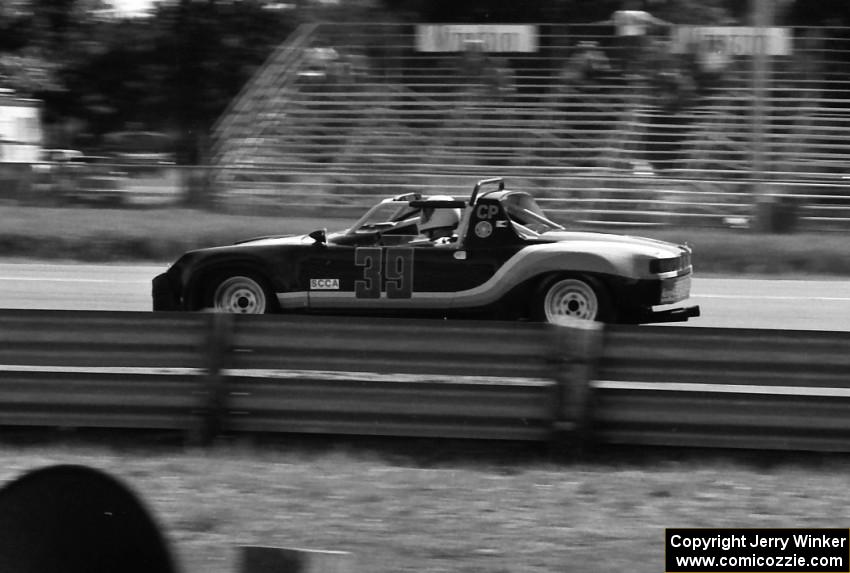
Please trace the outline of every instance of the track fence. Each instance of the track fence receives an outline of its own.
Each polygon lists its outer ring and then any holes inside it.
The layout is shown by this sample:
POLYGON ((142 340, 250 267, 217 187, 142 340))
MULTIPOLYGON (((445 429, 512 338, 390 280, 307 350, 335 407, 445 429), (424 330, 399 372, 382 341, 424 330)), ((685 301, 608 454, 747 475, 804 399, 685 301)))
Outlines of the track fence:
POLYGON ((329 317, 263 317, 210 314, 49 311, 1 311, 0 316, 0 426, 127 428, 175 430, 204 441, 222 433, 305 433, 479 439, 549 441, 571 451, 604 443, 833 451, 850 451, 850 333, 582 325, 379 319, 352 320, 329 317))
POLYGON ((681 25, 654 36, 642 55, 638 73, 626 73, 623 52, 609 27, 588 25, 533 25, 538 47, 527 52, 423 51, 420 26, 409 24, 322 24, 298 31, 268 62, 214 131, 211 184, 217 200, 231 208, 262 209, 281 204, 348 205, 371 195, 390 195, 411 190, 450 192, 477 178, 503 175, 519 187, 551 200, 557 209, 587 223, 732 226, 770 210, 795 210, 808 229, 846 229, 850 222, 849 174, 850 146, 843 135, 850 126, 850 79, 845 70, 850 51, 850 28, 772 28, 764 32, 777 47, 763 59, 737 45, 727 50, 712 48, 702 34, 755 34, 749 27, 709 30, 681 25))

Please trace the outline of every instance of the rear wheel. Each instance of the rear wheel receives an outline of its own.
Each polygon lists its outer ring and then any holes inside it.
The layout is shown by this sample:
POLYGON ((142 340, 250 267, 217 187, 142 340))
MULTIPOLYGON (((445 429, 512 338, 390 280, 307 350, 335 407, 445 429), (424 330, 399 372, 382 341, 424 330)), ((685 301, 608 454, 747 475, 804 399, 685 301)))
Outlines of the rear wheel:
POLYGON ((613 307, 607 292, 602 284, 588 277, 562 277, 546 283, 540 293, 536 302, 537 306, 537 318, 543 321, 553 323, 563 319, 569 319, 607 322, 613 320, 613 307))
POLYGON ((210 304, 216 311, 223 312, 245 314, 261 314, 273 312, 274 308, 272 294, 263 281, 257 277, 239 274, 226 277, 218 283, 213 292, 210 304))

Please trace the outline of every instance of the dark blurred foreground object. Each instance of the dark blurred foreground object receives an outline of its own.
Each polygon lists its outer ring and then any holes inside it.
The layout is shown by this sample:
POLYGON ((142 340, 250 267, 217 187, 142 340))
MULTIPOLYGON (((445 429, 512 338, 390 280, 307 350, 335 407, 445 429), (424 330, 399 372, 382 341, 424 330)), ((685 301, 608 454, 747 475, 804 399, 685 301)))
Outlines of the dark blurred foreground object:
POLYGON ((123 484, 103 472, 82 466, 58 465, 32 471, 0 489, 0 571, 14 573, 178 573, 161 532, 138 498, 123 484))

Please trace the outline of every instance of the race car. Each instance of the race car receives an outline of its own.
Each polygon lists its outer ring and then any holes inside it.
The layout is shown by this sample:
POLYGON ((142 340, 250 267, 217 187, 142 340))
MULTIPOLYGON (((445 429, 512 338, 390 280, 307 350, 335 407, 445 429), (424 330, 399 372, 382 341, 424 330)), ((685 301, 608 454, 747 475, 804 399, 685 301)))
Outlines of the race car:
POLYGON ((382 200, 345 231, 329 233, 322 228, 306 235, 261 237, 230 245, 189 251, 153 281, 153 310, 212 310, 237 313, 265 313, 288 312, 363 315, 484 318, 554 322, 575 319, 615 323, 640 323, 685 321, 699 315, 699 306, 670 306, 689 298, 692 270, 690 247, 625 235, 570 231, 549 219, 529 193, 506 189, 502 178, 479 181, 468 198, 407 193, 382 200), (433 220, 448 221, 448 231, 437 237, 428 231, 433 220))

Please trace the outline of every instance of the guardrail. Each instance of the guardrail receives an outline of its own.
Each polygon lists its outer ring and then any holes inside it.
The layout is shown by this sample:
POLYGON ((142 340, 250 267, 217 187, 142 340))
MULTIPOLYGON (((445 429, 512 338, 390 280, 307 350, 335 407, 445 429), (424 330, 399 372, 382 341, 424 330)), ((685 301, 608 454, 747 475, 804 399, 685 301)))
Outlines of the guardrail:
POLYGON ((600 443, 850 451, 850 333, 654 327, 558 327, 544 324, 381 319, 350 319, 299 316, 263 317, 208 314, 51 311, 0 311, 0 426, 61 426, 169 429, 208 439, 220 432, 274 432, 553 441, 564 446, 589 446, 600 443))
POLYGON ((602 443, 675 445, 830 451, 850 451, 850 357, 846 350, 850 341, 850 332, 785 331, 673 327, 644 329, 609 329, 593 387, 597 400, 594 405, 596 436, 602 443))
POLYGON ((189 430, 198 427, 208 391, 203 377, 209 358, 206 350, 213 317, 127 313, 8 311, 0 315, 0 426, 63 426, 189 430))

